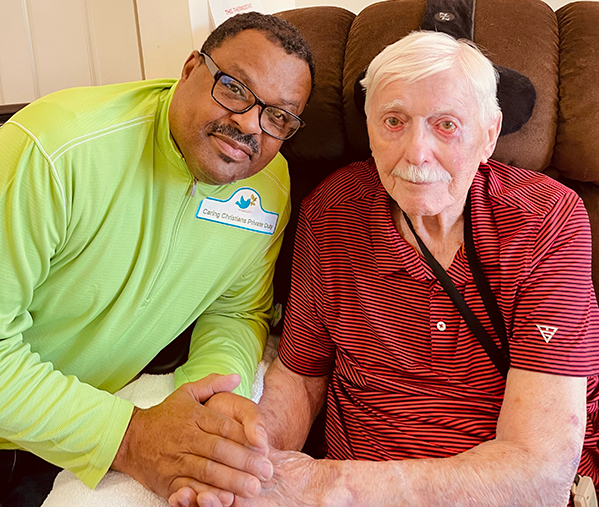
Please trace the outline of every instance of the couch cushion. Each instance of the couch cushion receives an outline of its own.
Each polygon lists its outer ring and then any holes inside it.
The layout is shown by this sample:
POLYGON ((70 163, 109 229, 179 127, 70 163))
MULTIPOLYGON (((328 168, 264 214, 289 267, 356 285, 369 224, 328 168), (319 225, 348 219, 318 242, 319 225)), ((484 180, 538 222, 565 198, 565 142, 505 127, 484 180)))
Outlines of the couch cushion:
POLYGON ((540 0, 477 0, 475 27, 475 42, 487 50, 487 56, 496 63, 517 70, 529 77, 536 89, 537 97, 533 115, 527 124, 518 132, 502 137, 499 141, 493 157, 505 163, 538 171, 542 170, 549 165, 553 148, 557 121, 558 83, 558 49, 559 45, 556 15, 549 5, 540 0))
POLYGON ((594 2, 573 2, 556 11, 560 33, 560 107, 556 142, 553 163, 559 170, 561 174, 575 180, 593 182, 599 185, 599 135, 599 6, 594 2))
POLYGON ((315 88, 302 117, 308 126, 283 145, 282 153, 290 161, 300 160, 304 162, 335 161, 346 161, 347 152, 347 140, 344 126, 342 108, 342 72, 347 36, 355 15, 349 11, 338 7, 312 7, 281 12, 278 16, 287 20, 296 26, 306 38, 311 47, 315 61, 315 88))

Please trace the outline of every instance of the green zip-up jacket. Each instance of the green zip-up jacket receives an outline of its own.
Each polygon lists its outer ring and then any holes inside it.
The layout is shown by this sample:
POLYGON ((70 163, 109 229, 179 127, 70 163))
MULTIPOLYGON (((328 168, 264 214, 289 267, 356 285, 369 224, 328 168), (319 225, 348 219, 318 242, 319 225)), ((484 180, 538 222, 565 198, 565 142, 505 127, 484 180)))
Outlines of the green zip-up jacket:
POLYGON ((23 448, 75 473, 87 485, 94 488, 110 466, 125 432, 133 409, 132 404, 111 394, 126 385, 165 346, 196 320, 188 362, 175 372, 177 386, 213 373, 239 373, 243 380, 238 392, 247 396, 266 339, 272 303, 272 274, 290 211, 288 166, 280 153, 261 173, 236 183, 219 186, 196 184, 169 133, 168 110, 176 80, 156 80, 99 87, 65 90, 40 99, 19 112, 0 129, 0 449, 23 448))

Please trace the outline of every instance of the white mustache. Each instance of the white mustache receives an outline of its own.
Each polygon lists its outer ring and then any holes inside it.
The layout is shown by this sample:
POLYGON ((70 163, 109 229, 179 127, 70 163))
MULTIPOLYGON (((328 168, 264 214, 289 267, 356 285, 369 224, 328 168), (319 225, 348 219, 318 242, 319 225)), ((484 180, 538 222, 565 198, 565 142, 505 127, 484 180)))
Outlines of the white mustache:
POLYGON ((428 165, 418 166, 410 165, 403 168, 397 167, 390 173, 394 176, 413 183, 426 183, 443 182, 448 183, 452 181, 451 175, 445 170, 441 168, 432 167, 428 165))

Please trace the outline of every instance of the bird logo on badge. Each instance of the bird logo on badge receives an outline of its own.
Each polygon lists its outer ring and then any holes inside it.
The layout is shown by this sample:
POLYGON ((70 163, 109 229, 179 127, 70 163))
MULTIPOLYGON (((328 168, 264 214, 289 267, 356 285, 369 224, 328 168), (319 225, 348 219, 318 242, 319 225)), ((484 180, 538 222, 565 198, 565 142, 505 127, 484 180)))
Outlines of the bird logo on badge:
POLYGON ((235 204, 241 209, 244 210, 248 208, 250 206, 254 206, 256 201, 256 196, 252 194, 248 199, 244 198, 242 194, 239 199, 235 204))

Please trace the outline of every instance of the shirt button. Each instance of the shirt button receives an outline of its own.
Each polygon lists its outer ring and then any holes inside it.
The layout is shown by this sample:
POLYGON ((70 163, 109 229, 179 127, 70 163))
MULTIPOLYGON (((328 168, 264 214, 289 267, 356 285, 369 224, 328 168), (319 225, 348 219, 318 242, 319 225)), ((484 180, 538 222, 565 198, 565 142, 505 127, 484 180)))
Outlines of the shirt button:
POLYGON ((436 326, 439 331, 445 331, 446 329, 446 324, 442 321, 438 321, 440 322, 437 322, 436 326))

